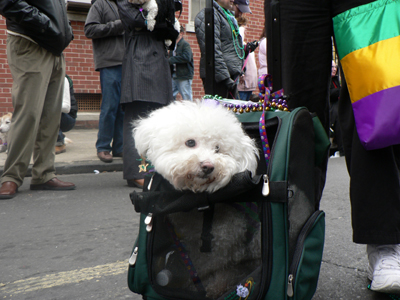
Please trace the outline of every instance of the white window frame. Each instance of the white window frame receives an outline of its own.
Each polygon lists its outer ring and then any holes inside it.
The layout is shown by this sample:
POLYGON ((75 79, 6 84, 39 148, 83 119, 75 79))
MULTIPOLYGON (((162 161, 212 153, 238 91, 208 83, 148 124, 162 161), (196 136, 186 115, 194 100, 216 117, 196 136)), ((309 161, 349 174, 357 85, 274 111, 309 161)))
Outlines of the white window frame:
MULTIPOLYGON (((194 20, 196 16, 197 15, 192 16, 192 1, 194 0, 187 0, 189 1, 189 5, 188 24, 186 26, 186 31, 189 32, 193 32, 195 31, 194 20)), ((206 5, 206 0, 197 0, 200 1, 204 1, 204 6, 199 8, 201 9, 200 10, 204 8, 206 5)))

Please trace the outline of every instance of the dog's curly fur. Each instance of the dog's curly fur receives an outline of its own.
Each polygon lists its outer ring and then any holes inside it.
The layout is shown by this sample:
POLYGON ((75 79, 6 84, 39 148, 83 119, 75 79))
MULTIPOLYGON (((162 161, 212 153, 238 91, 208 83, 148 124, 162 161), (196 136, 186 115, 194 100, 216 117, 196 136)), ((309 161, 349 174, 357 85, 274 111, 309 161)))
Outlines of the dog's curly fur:
POLYGON ((227 185, 234 174, 248 170, 255 174, 258 151, 253 140, 244 133, 240 123, 234 115, 221 106, 209 105, 202 103, 196 103, 188 101, 176 101, 168 106, 152 112, 148 118, 140 120, 135 126, 134 135, 136 147, 140 155, 147 157, 152 163, 157 171, 178 190, 191 190, 195 192, 213 192, 227 185))
MULTIPOLYGON (((153 31, 156 23, 160 18, 164 22, 166 21, 162 18, 170 20, 173 25, 174 29, 178 32, 180 31, 180 23, 175 17, 172 11, 171 5, 172 1, 162 1, 158 0, 160 3, 157 2, 157 0, 128 0, 129 3, 140 5, 143 10, 147 11, 146 21, 147 23, 146 27, 149 31, 153 31), (163 7, 166 11, 159 12, 159 6, 163 7)), ((170 39, 165 39, 165 44, 167 47, 171 46, 172 42, 170 39)))
MULTIPOLYGON (((171 183, 178 190, 190 190, 196 193, 201 192, 214 192, 228 184, 234 174, 247 170, 255 174, 258 151, 253 140, 246 135, 234 114, 222 106, 203 102, 177 101, 170 105, 152 112, 148 118, 141 119, 135 124, 134 135, 136 148, 141 155, 147 157, 154 166, 155 170, 171 183)), ((215 299, 236 285, 258 267, 261 261, 261 234, 259 229, 255 232, 252 239, 248 240, 248 228, 244 214, 229 204, 215 204, 211 233, 213 237, 211 244, 211 252, 200 252, 203 218, 203 214, 196 210, 189 212, 175 213, 168 216, 180 239, 185 246, 205 288, 207 297, 215 299)), ((189 277, 181 284, 181 288, 195 291, 193 284, 189 277)), ((166 256, 171 257, 171 251, 166 256)))

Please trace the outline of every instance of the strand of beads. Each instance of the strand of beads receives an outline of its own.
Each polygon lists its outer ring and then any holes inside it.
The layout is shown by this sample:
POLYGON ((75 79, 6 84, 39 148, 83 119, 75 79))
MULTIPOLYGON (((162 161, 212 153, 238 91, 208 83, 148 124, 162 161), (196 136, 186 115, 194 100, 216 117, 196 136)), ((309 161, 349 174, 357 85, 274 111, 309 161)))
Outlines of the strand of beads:
POLYGON ((258 80, 259 94, 259 101, 261 104, 264 103, 265 111, 276 111, 274 110, 288 111, 287 100, 286 102, 286 97, 283 93, 283 89, 275 92, 271 94, 272 86, 272 80, 270 75, 266 74, 259 76, 258 80))
POLYGON ((223 105, 229 110, 231 110, 235 113, 239 112, 241 114, 244 112, 251 112, 262 111, 263 109, 262 104, 258 103, 236 104, 225 103, 223 105))

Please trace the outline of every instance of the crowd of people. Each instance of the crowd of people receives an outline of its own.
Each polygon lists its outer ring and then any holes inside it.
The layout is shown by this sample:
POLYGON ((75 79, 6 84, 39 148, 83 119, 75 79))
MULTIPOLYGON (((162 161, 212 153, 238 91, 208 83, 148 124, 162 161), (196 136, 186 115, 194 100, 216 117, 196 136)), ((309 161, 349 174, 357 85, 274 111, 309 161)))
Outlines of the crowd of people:
MULTIPOLYGON (((290 110, 303 105, 317 114, 328 135, 334 130, 333 138, 340 156, 344 155, 350 177, 350 195, 354 243, 367 244, 370 265, 369 276, 372 281, 371 289, 378 291, 400 292, 400 200, 399 149, 396 145, 372 151, 365 150, 359 140, 355 126, 349 91, 343 71, 338 79, 336 62, 332 60, 332 18, 357 6, 370 4, 372 0, 323 2, 318 7, 310 0, 281 0, 280 11, 282 50, 282 81, 290 110), (311 16, 311 20, 303 16, 311 16)), ((123 176, 129 186, 143 187, 145 158, 138 156, 131 133, 138 118, 177 99, 178 92, 184 100, 192 100, 192 82, 194 74, 193 54, 189 44, 184 38, 184 25, 175 30, 175 3, 171 0, 158 0, 159 9, 154 30, 149 30, 145 11, 127 0, 98 0, 92 2, 84 28, 86 37, 92 39, 95 68, 100 74, 102 100, 96 148, 98 159, 109 164, 115 157, 123 157, 123 176), (172 45, 166 46, 166 40, 172 41, 172 45), (149 64, 158 68, 148 68, 149 64)), ((9 199, 15 197, 24 180, 32 156, 33 160, 30 190, 71 190, 76 188, 75 184, 61 181, 55 177, 54 159, 58 148, 59 153, 65 150, 62 132, 70 129, 77 113, 61 114, 66 69, 63 51, 73 39, 73 33, 68 21, 65 3, 46 0, 31 1, 1 1, 0 12, 7 20, 7 57, 13 79, 12 98, 14 110, 8 144, 8 153, 1 178, 0 199, 9 199)), ((214 94, 227 98, 248 100, 255 89, 258 76, 268 73, 268 64, 272 62, 272 30, 264 29, 259 42, 245 42, 248 23, 244 14, 251 14, 248 0, 214 0, 213 4, 214 24, 215 67, 213 87, 214 94), (257 66, 254 51, 259 44, 259 69, 257 66)), ((195 16, 195 31, 201 54, 199 75, 206 90, 206 44, 205 9, 195 16)), ((324 166, 316 173, 322 188, 326 181, 327 156, 324 166)), ((266 13, 265 24, 272 24, 271 15, 266 13)), ((273 0, 266 0, 265 8, 272 5, 273 0)))

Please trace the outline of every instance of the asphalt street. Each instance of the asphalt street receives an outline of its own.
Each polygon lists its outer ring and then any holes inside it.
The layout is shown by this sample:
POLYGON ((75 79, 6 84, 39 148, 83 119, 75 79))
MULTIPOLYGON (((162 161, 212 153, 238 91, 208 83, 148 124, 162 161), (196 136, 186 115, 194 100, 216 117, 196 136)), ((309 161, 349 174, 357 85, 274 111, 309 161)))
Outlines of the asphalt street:
MULTIPOLYGON (((130 292, 127 286, 127 264, 137 232, 139 217, 129 199, 129 193, 134 189, 127 186, 120 172, 102 172, 98 174, 92 173, 85 174, 59 175, 61 180, 74 182, 78 188, 73 191, 29 191, 30 178, 26 178, 15 199, 0 201, 0 299, 11 299, 15 300, 36 299, 44 300, 59 299, 99 300, 124 299, 138 300, 142 298, 130 292)), ((330 158, 327 181, 320 208, 326 212, 326 241, 318 288, 313 300, 361 299, 366 300, 391 299, 389 296, 372 292, 367 289, 369 283, 366 277, 367 261, 364 246, 351 243, 351 230, 350 207, 348 198, 349 180, 345 166, 344 158, 330 158)))

